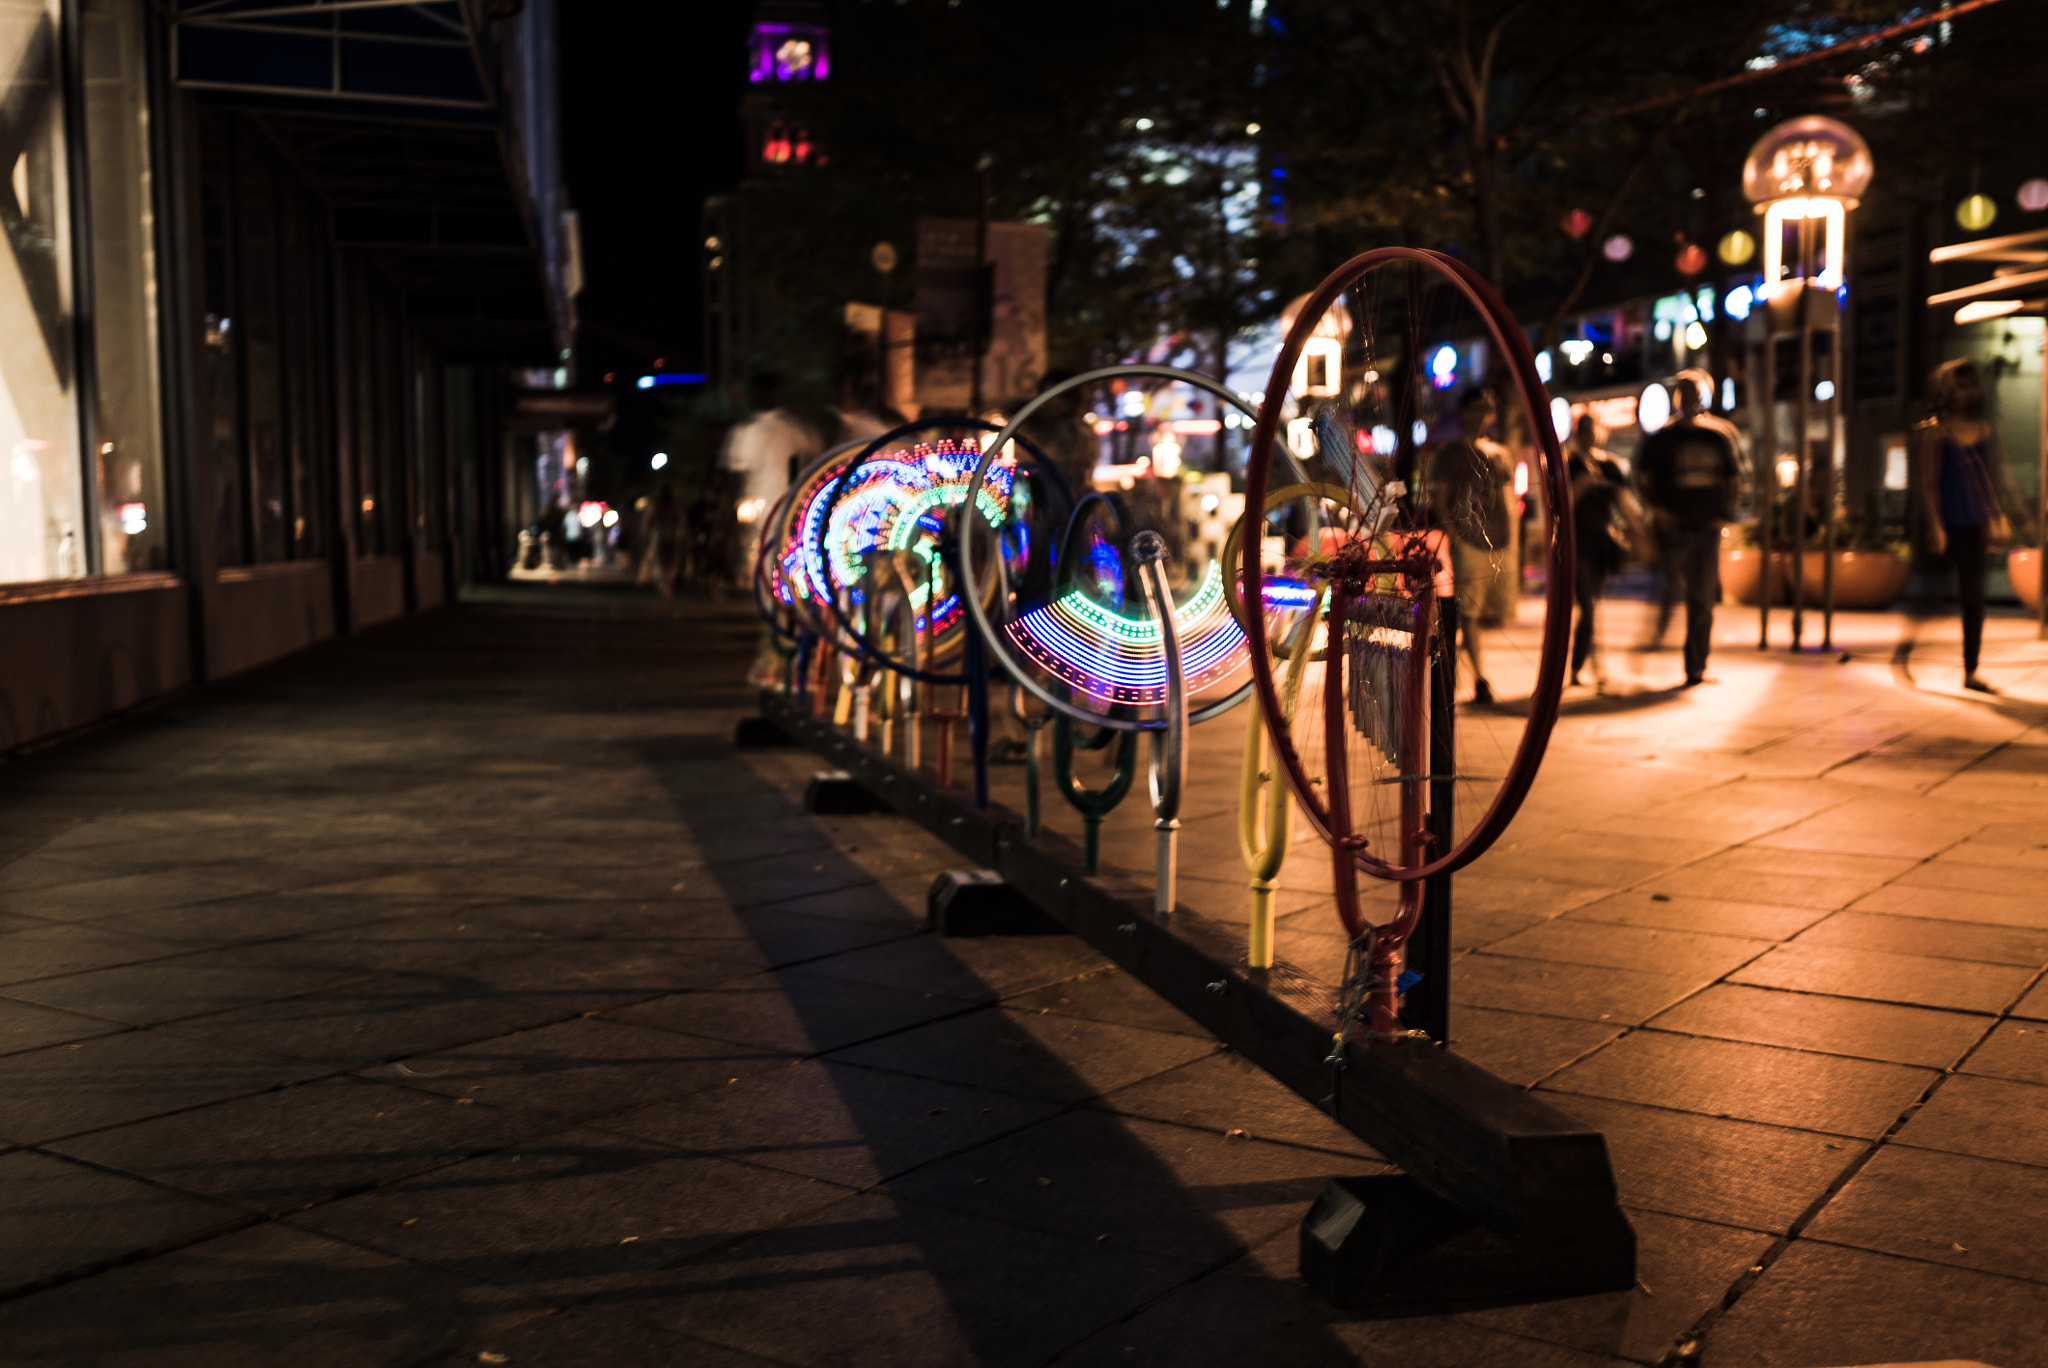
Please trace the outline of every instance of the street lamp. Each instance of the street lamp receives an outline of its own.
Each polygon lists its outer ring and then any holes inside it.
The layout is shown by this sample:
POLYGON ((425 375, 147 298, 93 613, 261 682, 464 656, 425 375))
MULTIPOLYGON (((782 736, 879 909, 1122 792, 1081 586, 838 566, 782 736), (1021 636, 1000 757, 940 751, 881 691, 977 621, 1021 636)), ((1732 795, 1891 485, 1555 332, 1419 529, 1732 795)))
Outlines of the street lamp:
MULTIPOLYGON (((1857 206, 1873 175, 1868 144, 1852 128, 1823 116, 1808 116, 1781 122, 1755 142, 1743 167, 1743 190, 1763 220, 1763 281, 1759 293, 1769 307, 1760 398, 1768 465, 1776 467, 1776 348, 1779 337, 1797 332, 1799 347, 1792 543, 1792 647, 1798 649, 1803 631, 1806 518, 1811 461, 1810 431, 1816 392, 1813 362, 1814 335, 1818 327, 1833 333, 1826 389, 1828 445, 1827 480, 1823 495, 1823 649, 1832 649, 1835 511, 1840 423, 1840 307, 1837 294, 1845 279, 1847 212, 1857 206)), ((1770 593, 1770 535, 1774 500, 1766 489, 1758 505, 1763 568, 1760 601, 1760 648, 1767 647, 1770 593)))

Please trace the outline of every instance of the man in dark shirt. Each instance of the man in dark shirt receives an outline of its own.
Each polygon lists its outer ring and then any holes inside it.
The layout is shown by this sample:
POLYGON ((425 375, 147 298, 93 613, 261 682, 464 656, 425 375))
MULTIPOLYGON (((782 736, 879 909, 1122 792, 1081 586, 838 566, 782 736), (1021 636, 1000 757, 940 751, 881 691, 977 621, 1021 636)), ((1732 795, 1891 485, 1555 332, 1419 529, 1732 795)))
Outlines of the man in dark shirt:
POLYGON ((1741 485, 1740 465, 1732 443, 1718 428, 1702 420, 1702 402, 1698 389, 1690 383, 1678 386, 1682 416, 1650 436, 1639 451, 1636 474, 1644 499, 1652 512, 1657 535, 1669 553, 1669 561, 1682 582, 1687 614, 1684 661, 1687 687, 1702 684, 1711 640, 1713 609, 1720 592, 1718 570, 1721 529, 1733 516, 1741 485))

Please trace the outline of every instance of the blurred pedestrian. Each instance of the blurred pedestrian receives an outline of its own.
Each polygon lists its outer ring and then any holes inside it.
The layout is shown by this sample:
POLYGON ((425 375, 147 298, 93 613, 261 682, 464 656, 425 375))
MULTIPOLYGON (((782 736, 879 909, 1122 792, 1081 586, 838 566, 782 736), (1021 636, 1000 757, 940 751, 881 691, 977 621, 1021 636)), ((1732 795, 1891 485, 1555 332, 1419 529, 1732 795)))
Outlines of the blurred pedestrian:
MULTIPOLYGON (((1699 368, 1688 368, 1677 373, 1672 382, 1679 391, 1678 402, 1683 409, 1685 390, 1696 390, 1700 401, 1699 410, 1691 416, 1696 425, 1719 432, 1726 438, 1735 454, 1738 468, 1744 481, 1750 476, 1746 437, 1734 423, 1709 411, 1713 392, 1712 376, 1699 368)), ((1672 550, 1660 544, 1655 546, 1658 593, 1658 607, 1655 630, 1644 649, 1661 649, 1682 593, 1683 575, 1672 550)))
POLYGON ((1429 495, 1435 521, 1448 531, 1463 646, 1474 678, 1473 704, 1492 704, 1494 691, 1484 673, 1480 631, 1500 628, 1514 619, 1519 601, 1519 563, 1512 460, 1507 449, 1484 434, 1495 418, 1495 403, 1489 391, 1475 387, 1465 392, 1458 404, 1459 436, 1438 450, 1429 467, 1429 495))
POLYGON ((1690 384, 1679 386, 1680 417, 1646 438, 1637 461, 1636 479, 1652 514, 1655 534, 1686 605, 1684 668, 1687 688, 1703 683, 1711 639, 1714 607, 1719 597, 1719 560, 1721 529, 1733 517, 1741 491, 1741 469, 1733 443, 1718 427, 1701 421, 1703 403, 1698 388, 1690 384))
MULTIPOLYGON (((1956 577, 1962 630, 1963 688, 1989 694, 1999 692, 1978 676, 1985 613, 1987 558, 1994 546, 2011 541, 2012 527, 2006 510, 2021 507, 1997 430, 1986 421, 1983 380, 1974 362, 1960 358, 1942 364, 1932 376, 1933 414, 1916 429, 1914 486, 1920 532, 1916 548, 1916 574, 1944 576, 1952 566, 1956 577)), ((1909 610, 1906 635, 1895 651, 1894 663, 1903 671, 1916 640, 1923 607, 1909 610)))
POLYGON ((683 561, 684 520, 672 486, 664 484, 658 490, 644 516, 641 542, 645 548, 641 571, 641 580, 652 580, 662 597, 673 597, 683 561))
POLYGON ((1590 414, 1581 414, 1564 449, 1572 491, 1575 541, 1574 594, 1577 612, 1572 645, 1570 683, 1578 686, 1582 669, 1591 658, 1596 685, 1604 686, 1607 677, 1595 647, 1595 614, 1607 580, 1626 562, 1636 542, 1642 540, 1640 514, 1621 461, 1597 445, 1596 425, 1590 414))

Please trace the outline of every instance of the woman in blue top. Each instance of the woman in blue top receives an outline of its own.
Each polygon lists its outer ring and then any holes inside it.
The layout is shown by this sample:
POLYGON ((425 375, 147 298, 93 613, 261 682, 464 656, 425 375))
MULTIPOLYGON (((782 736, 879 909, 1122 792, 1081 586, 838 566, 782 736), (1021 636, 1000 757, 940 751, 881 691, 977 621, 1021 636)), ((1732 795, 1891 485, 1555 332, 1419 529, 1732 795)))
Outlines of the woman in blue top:
MULTIPOLYGON (((1991 543, 2010 534, 2003 509, 2019 505, 1996 433, 1984 419, 1984 387, 1974 361, 1960 359, 1946 362, 1935 371, 1931 383, 1934 414, 1918 428, 1916 488, 1927 568, 1955 567, 1962 618, 1964 687, 1980 693, 1998 692, 1977 675, 1983 632, 1987 559, 1991 543)), ((1911 635, 1899 648, 1896 660, 1902 666, 1912 647, 1911 635)))

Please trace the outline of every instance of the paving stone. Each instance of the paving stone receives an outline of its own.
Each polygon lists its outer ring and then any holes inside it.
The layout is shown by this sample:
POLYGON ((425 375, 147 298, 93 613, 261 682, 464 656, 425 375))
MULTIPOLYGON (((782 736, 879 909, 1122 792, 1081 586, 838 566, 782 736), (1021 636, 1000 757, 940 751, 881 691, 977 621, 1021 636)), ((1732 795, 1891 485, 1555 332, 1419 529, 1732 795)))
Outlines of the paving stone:
POLYGON ((448 981, 443 975, 386 975, 346 982, 336 989, 175 1023, 169 1032, 247 1053, 307 1061, 329 1068, 349 1068, 437 1051, 561 1020, 572 1011, 556 1001, 516 994, 495 994, 448 981))
POLYGON ((107 930, 90 925, 35 923, 17 917, 0 926, 0 984, 16 984, 72 973, 155 960, 191 953, 194 947, 186 943, 107 930))
POLYGON ((802 1055, 821 1053, 976 1007, 966 999, 823 976, 792 970, 747 977, 614 1010, 607 1014, 611 1019, 802 1055))
POLYGON ((1772 1233, 1784 1233, 1867 1146, 1826 1135, 1584 1095, 1549 1097, 1562 1111, 1604 1133, 1622 1203, 1627 1207, 1772 1233))
POLYGON ((341 901, 264 892, 175 907, 101 917, 90 923, 96 929, 131 933, 178 942, 218 944, 270 941, 399 919, 422 911, 422 903, 368 899, 341 901))
POLYGON ((2012 1009, 2012 1016, 2030 1020, 2048 1020, 2048 978, 2044 978, 2033 987, 2012 1009))
POLYGON ((1710 980, 1731 972, 1770 948, 1772 942, 1610 923, 1559 919, 1491 946, 1489 953, 1596 967, 1647 970, 1710 980))
POLYGON ((0 868, 0 897, 11 897, 26 891, 91 880, 105 876, 89 866, 44 854, 15 859, 0 868))
POLYGON ((1960 1067, 1962 1072, 2000 1077, 2048 1087, 2048 1029, 2022 1021, 2002 1021, 1960 1067))
MULTIPOLYGON (((1655 886, 1616 893, 1565 914, 1567 920, 1605 922, 1774 941, 1789 938, 1827 914, 1814 908, 1782 907, 1756 902, 1694 897, 1655 886)), ((1676 888, 1688 882, 1681 874, 1665 881, 1676 888)))
POLYGON ((1914 867, 1894 882, 1896 888, 1918 887, 2022 897, 2039 896, 2044 870, 2048 870, 2048 849, 2034 848, 2032 852, 2045 857, 2042 861, 2026 865, 1973 863, 1965 853, 1975 842, 1966 842, 1941 856, 1914 867))
POLYGON ((1075 936, 994 937, 945 939, 932 935, 921 935, 805 964, 805 972, 983 1001, 1027 992, 1102 968, 1108 961, 1075 936))
POLYGON ((417 1090, 345 1077, 271 1091, 56 1142, 51 1150, 233 1204, 244 1211, 267 1215, 449 1162, 471 1153, 497 1148, 560 1123, 490 1105, 461 1105, 417 1090))
POLYGON ((661 1365, 665 1368, 779 1368, 772 1361, 667 1331, 629 1314, 611 1298, 601 1295, 592 1301, 492 1333, 421 1368, 471 1368, 480 1363, 534 1364, 554 1368, 620 1368, 625 1365, 661 1365))
POLYGON ((1452 919, 1452 948, 1454 953, 1486 948, 1515 935, 1546 923, 1550 918, 1541 914, 1505 911, 1474 911, 1460 907, 1452 919))
POLYGON ((1832 914, 1799 936, 1795 945, 1821 945, 2036 968, 2048 963, 2048 930, 1863 913, 1852 910, 1832 914))
POLYGON ((1319 1149, 1377 1164, 1381 1158, 1348 1130, 1235 1052, 1220 1051, 1114 1091, 1090 1105, 1126 1116, 1169 1122, 1221 1134, 1244 1130, 1251 1138, 1319 1149))
POLYGON ((1856 900, 1854 911, 1977 924, 2048 930, 2048 903, 2038 895, 2000 894, 1892 883, 1856 900))
POLYGON ((245 1095, 314 1075, 318 1070, 299 1063, 239 1053, 160 1032, 126 1031, 0 1058, 0 1137, 21 1144, 31 1144, 245 1095))
POLYGON ((1984 1036, 1992 1021, 1990 1017, 1847 998, 1723 983, 1715 985, 1651 1020, 1659 1030, 1937 1068, 1949 1067, 1984 1036))
POLYGON ((1998 1078, 1959 1074, 1945 1079, 1929 1100, 1903 1127, 1896 1138, 1903 1144, 2048 1167, 2048 1087, 1998 1078))
POLYGON ((34 1151, 18 1150, 0 1155, 0 1209, 5 1211, 6 1238, 0 1241, 0 1291, 10 1290, 225 1228, 246 1218, 236 1209, 34 1151))
POLYGON ((628 1275, 664 1266, 838 1200, 845 1189, 819 1181, 589 1129, 561 1133, 309 1209, 288 1219, 299 1226, 549 1300, 601 1291, 628 1275))
POLYGON ((828 1061, 810 1060, 609 1118, 602 1128, 703 1153, 713 1154, 862 1188, 1055 1114, 1057 1104, 828 1061))
POLYGON ((1719 1304, 1727 1289, 1765 1252, 1772 1240, 1768 1235, 1649 1212, 1629 1213, 1638 1236, 1637 1287, 1632 1290, 1467 1313, 1461 1318, 1471 1323, 1598 1354, 1644 1362, 1658 1362, 1704 1313, 1719 1304))
POLYGON ((1005 1005, 1018 1012, 1034 1011, 1210 1038, 1205 1029, 1129 974, 1113 966, 1085 973, 1077 978, 1009 998, 1005 1005))
POLYGON ((765 854, 715 867, 711 876, 719 896, 737 908, 770 903, 859 886, 872 881, 871 874, 836 851, 822 850, 806 855, 765 854))
POLYGON ((1058 1102, 1080 1102, 1213 1052, 1215 1044, 1186 1036, 1098 1022, 997 1008, 967 1014, 833 1053, 832 1059, 1058 1102))
POLYGON ((1644 806, 1623 816, 1605 819, 1602 828, 1626 832, 1632 823, 1653 823, 1652 834, 1682 833, 1681 839, 1723 839, 1733 842, 1753 840, 1771 831, 1787 827, 1846 800, 1849 795, 1815 782, 1775 780, 1736 780, 1644 806))
POLYGON ((0 996, 0 1056, 112 1033, 124 1029, 119 1023, 45 1007, 0 996))
POLYGON ((232 948, 9 985, 6 994, 20 1000, 133 1025, 145 1025, 285 999, 332 986, 359 976, 353 971, 331 968, 266 964, 232 948))
POLYGON ((1507 867, 1497 870, 1460 873, 1454 886, 1454 919, 1469 912, 1515 912, 1553 916, 1590 903, 1612 893, 1614 886, 1590 882, 1563 882, 1515 877, 1507 867))
POLYGON ((1354 1158, 1094 1111, 1076 1111, 890 1181, 889 1193, 1084 1239, 1098 1238, 1198 1264, 1210 1264, 1299 1221, 1328 1178, 1386 1169, 1354 1158))
POLYGON ((578 1120, 612 1114, 788 1064, 792 1054, 685 1035, 598 1017, 576 1018, 378 1067, 369 1075, 390 1082, 495 1105, 551 1113, 578 1120))
POLYGON ((1727 900, 1750 900, 1770 904, 1832 911, 1845 906, 1911 868, 1912 860, 1749 846, 1733 849, 1686 868, 1682 891, 1688 895, 1727 900))
POLYGON ((1461 1005, 1450 1015, 1450 1045, 1456 1052, 1507 1081, 1523 1086, 1529 1086, 1617 1037, 1625 1027, 1617 1023, 1581 1021, 1461 1005))
POLYGON ((1731 982, 1810 993, 1818 993, 1954 1010, 1995 1013, 2012 1004, 2033 977, 2031 969, 1915 955, 1814 945, 1801 941, 1778 947, 1731 976, 1731 982))
POLYGON ((1369 1320, 1337 1309, 1296 1283, 1224 1271, 1180 1289, 1127 1321, 1110 1325, 1061 1363, 1084 1368, 1176 1368, 1195 1363, 1275 1363, 1297 1368, 1354 1368, 1358 1365, 1400 1364, 1407 1368, 1467 1368, 1511 1364, 1521 1368, 1621 1368, 1627 1361, 1499 1332, 1440 1315, 1369 1320))
POLYGON ((2009 1368, 2043 1368, 2048 1352, 2038 1328, 2048 1321, 2048 1289, 2034 1283, 1837 1247, 1813 1241, 1799 1241, 1783 1254, 1709 1332, 1701 1362, 1708 1368, 1805 1368, 1818 1364, 1903 1364, 1910 1361, 1973 1360, 2009 1368))
POLYGON ((925 891, 931 883, 931 876, 920 875, 910 880, 891 883, 874 883, 803 896, 763 905, 763 909, 916 929, 923 927, 925 916, 925 891))
POLYGON ((1687 1037, 1645 1030, 1627 1036, 1548 1080, 1544 1088, 1865 1138, 1880 1136, 1938 1075, 1903 1066, 1745 1044, 1687 1037))
POLYGON ((798 1221, 640 1281, 629 1304, 634 1313, 660 1326, 801 1368, 948 1368, 969 1363, 995 1368, 1041 1364, 1102 1326, 1127 1316, 1193 1274, 1190 1266, 1108 1242, 1077 1240, 876 1193, 839 1202, 798 1221))
POLYGON ((128 874, 107 878, 95 878, 29 889, 0 890, 0 910, 62 921, 81 920, 116 913, 131 913, 259 891, 261 884, 232 873, 174 869, 156 872, 128 874))
POLYGON ((2048 1208, 2048 1169, 1890 1144, 1881 1148, 1803 1232, 1807 1238, 1888 1254, 2048 1283, 2048 1247, 2040 1238, 2040 1213, 2048 1208))
POLYGON ((1757 845, 1793 850, 1924 859, 1968 837, 1983 826, 1984 822, 1949 816, 1940 810, 1897 800, 1885 801, 1852 800, 1794 825, 1758 838, 1757 845))
POLYGON ((88 1363, 107 1368, 261 1368, 287 1362, 298 1368, 361 1368, 366 1364, 410 1364, 533 1314, 515 1294, 279 1224, 265 1224, 0 1304, 0 1335, 10 1368, 55 1368, 88 1363))
POLYGON ((1690 995, 1712 980, 1713 975, 1681 974, 1539 962, 1475 952, 1454 961, 1451 990, 1453 1013, 1472 1007, 1634 1025, 1690 995))

